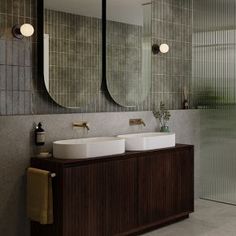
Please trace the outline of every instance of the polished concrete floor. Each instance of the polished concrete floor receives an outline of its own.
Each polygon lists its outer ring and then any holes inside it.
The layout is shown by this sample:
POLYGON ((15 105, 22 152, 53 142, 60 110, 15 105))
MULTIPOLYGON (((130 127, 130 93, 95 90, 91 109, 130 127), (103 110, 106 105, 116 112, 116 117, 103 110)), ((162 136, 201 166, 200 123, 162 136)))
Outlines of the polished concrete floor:
POLYGON ((189 219, 179 222, 144 235, 142 236, 236 236, 236 206, 227 205, 203 200, 197 200, 195 203, 195 213, 191 214, 189 219))

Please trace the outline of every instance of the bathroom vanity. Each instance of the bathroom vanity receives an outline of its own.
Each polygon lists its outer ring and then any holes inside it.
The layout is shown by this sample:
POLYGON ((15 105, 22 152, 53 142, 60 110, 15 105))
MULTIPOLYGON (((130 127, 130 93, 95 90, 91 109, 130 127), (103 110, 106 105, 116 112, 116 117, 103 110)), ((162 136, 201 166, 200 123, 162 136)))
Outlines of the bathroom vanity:
POLYGON ((179 220, 187 218, 194 209, 194 147, 190 145, 185 145, 177 144, 176 147, 157 150, 134 152, 128 152, 118 155, 85 159, 64 160, 51 158, 47 159, 31 158, 31 167, 43 169, 56 173, 56 178, 53 179, 54 209, 54 224, 43 226, 34 222, 31 223, 31 236, 93 236, 136 235, 153 230, 164 225, 172 223, 179 220))

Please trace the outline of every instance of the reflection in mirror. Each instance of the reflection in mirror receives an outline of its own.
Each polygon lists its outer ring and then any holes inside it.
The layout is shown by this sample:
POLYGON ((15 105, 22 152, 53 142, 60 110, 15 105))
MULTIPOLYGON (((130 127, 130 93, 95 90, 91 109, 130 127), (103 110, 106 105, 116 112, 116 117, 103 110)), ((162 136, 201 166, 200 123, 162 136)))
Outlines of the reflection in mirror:
POLYGON ((133 0, 107 0, 107 26, 106 47, 107 55, 106 59, 107 71, 106 70, 107 86, 110 94, 114 101, 124 107, 135 106, 143 102, 147 97, 151 87, 151 1, 133 0))
POLYGON ((101 47, 102 27, 102 0, 44 0, 44 74, 45 84, 48 91, 53 100, 62 106, 72 108, 83 107, 96 101, 99 93, 101 83, 102 51, 101 47))

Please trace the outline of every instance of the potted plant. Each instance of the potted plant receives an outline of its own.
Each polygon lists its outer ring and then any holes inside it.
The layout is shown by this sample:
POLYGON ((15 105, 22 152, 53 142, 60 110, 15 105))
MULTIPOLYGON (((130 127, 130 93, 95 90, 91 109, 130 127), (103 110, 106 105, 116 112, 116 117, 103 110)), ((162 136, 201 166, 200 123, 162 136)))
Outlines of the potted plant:
POLYGON ((171 115, 169 111, 166 108, 164 103, 162 102, 160 102, 160 109, 157 111, 153 111, 154 117, 159 120, 160 124, 160 132, 169 132, 169 128, 167 124, 170 119, 171 115))

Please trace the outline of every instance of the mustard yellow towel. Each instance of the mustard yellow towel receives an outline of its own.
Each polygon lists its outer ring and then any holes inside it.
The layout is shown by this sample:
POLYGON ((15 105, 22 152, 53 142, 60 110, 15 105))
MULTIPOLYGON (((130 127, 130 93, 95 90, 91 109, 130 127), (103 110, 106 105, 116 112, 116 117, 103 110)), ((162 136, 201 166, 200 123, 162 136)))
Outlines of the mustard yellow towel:
POLYGON ((52 186, 52 181, 50 176, 49 178, 49 172, 47 171, 34 168, 28 168, 27 171, 27 214, 29 218, 33 221, 39 222, 41 224, 52 224, 53 222, 53 209, 52 186))

